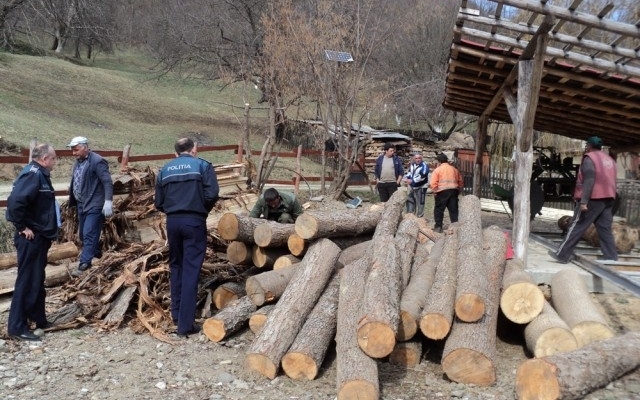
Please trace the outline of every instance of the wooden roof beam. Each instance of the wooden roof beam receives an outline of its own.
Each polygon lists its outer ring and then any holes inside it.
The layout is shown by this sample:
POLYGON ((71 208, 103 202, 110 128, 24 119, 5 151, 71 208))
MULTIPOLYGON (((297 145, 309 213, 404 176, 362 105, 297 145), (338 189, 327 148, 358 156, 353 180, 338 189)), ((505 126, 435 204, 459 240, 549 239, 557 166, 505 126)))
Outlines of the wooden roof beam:
MULTIPOLYGON (((564 20, 559 20, 556 24, 552 30, 553 35, 554 34, 558 33, 566 21, 564 20)), ((579 5, 581 4, 583 0, 574 0, 573 3, 567 8, 572 12, 576 10, 579 5)))
MULTIPOLYGON (((560 58, 575 63, 574 67, 578 67, 580 64, 589 66, 604 70, 609 70, 624 74, 640 77, 640 68, 625 65, 617 64, 613 62, 597 58, 593 59, 587 55, 582 54, 571 51, 566 52, 561 49, 548 46, 546 52, 547 56, 560 58)), ((475 29, 460 27, 455 27, 453 31, 458 31, 463 34, 479 39, 488 40, 508 46, 519 48, 526 48, 529 43, 523 40, 519 41, 510 37, 496 34, 492 35, 487 32, 475 29)))
MULTIPOLYGON (((603 8, 598 14, 597 17, 601 19, 603 18, 613 9, 614 5, 613 3, 607 3, 603 8)), ((592 26, 585 26, 582 31, 578 34, 577 38, 578 40, 582 40, 588 33, 594 27, 592 26)), ((565 51, 570 51, 573 46, 572 44, 568 44, 562 49, 565 51)))
POLYGON ((551 15, 556 18, 576 23, 590 26, 610 32, 633 37, 640 38, 640 27, 630 24, 611 20, 601 19, 595 16, 577 11, 572 11, 566 8, 550 5, 541 5, 540 1, 522 0, 494 0, 500 2, 506 5, 515 7, 521 9, 546 15, 551 15))
MULTIPOLYGON (((584 39, 579 39, 574 36, 561 33, 549 32, 551 40, 593 51, 597 54, 602 52, 616 55, 624 57, 636 58, 640 57, 640 51, 638 48, 634 49, 626 48, 617 46, 621 40, 615 40, 608 44, 596 41, 584 39)), ((506 29, 511 31, 534 35, 537 30, 537 26, 529 26, 502 20, 499 20, 489 17, 465 15, 461 17, 464 21, 472 22, 492 27, 492 32, 496 27, 506 29)), ((592 53, 590 57, 596 57, 592 53)), ((619 36, 618 39, 623 38, 623 36, 619 36)))
MULTIPOLYGON (((553 18, 547 16, 543 22, 540 25, 537 32, 525 48, 519 58, 519 60, 527 60, 533 58, 536 52, 538 37, 546 35, 553 26, 553 18)), ((501 101, 503 97, 502 92, 508 89, 516 79, 518 75, 518 68, 516 63, 513 67, 503 83, 493 98, 489 103, 480 117, 481 118, 487 118, 495 108, 501 101)))

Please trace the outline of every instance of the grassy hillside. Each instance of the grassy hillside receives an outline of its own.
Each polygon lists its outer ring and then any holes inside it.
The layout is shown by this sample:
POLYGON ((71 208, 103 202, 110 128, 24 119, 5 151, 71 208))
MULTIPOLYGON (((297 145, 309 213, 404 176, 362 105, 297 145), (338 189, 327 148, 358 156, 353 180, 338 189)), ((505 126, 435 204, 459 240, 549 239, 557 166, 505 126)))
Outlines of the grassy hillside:
MULTIPOLYGON (((71 137, 81 135, 89 138, 93 149, 122 149, 125 144, 132 143, 132 154, 171 153, 175 139, 182 136, 196 137, 205 144, 236 144, 241 132, 239 122, 242 110, 228 105, 242 106, 246 101, 259 108, 264 106, 256 104, 259 94, 257 90, 239 85, 229 86, 222 91, 221 85, 209 82, 189 82, 168 78, 157 80, 150 71, 152 62, 137 55, 124 53, 113 56, 102 55, 92 63, 82 66, 57 57, 41 57, 0 53, 0 137, 7 142, 25 147, 34 136, 39 142, 49 142, 57 148, 64 148, 71 137)), ((257 133, 252 139, 252 145, 260 149, 266 127, 266 111, 254 108, 251 115, 252 132, 257 133)), ((214 162, 228 162, 232 156, 219 153, 207 153, 202 156, 214 162)))

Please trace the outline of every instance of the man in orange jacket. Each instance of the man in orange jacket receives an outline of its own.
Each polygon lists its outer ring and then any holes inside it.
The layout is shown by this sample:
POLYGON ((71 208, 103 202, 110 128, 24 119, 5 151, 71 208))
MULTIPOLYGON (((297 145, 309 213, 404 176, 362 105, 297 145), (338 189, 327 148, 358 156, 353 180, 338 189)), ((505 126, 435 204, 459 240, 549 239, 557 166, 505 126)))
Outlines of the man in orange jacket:
POLYGON ((453 166, 448 163, 448 159, 446 155, 442 153, 437 156, 438 165, 432 174, 431 179, 430 186, 435 196, 434 218, 435 222, 434 230, 438 232, 442 232, 443 226, 444 212, 447 208, 452 223, 458 221, 458 196, 463 187, 463 180, 459 171, 453 166))

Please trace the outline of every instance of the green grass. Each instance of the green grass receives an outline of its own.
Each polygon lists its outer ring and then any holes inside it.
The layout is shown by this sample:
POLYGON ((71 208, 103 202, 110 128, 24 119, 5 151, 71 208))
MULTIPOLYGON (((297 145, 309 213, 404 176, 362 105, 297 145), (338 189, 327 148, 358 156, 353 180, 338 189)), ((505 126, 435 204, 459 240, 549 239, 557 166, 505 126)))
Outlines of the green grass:
MULTIPOLYGON (((57 149, 63 149, 72 137, 80 135, 88 137, 93 150, 121 150, 128 143, 132 144, 131 155, 171 153, 176 138, 186 136, 194 137, 206 145, 236 144, 241 134, 242 108, 246 101, 252 105, 251 117, 252 149, 260 149, 268 128, 266 106, 256 103, 261 95, 254 87, 241 84, 225 85, 220 82, 184 80, 168 75, 159 80, 152 70, 154 63, 139 52, 127 51, 111 55, 100 54, 93 60, 85 63, 71 62, 63 57, 19 55, 0 52, 0 137, 6 141, 27 148, 31 138, 50 143, 57 149)), ((289 179, 293 174, 285 169, 295 169, 294 159, 281 159, 271 177, 279 179, 289 179)), ((201 153, 202 157, 214 163, 233 163, 236 157, 230 152, 201 153)), ((71 160, 61 160, 54 173, 54 178, 63 178, 68 174, 71 160)), ((320 167, 313 163, 305 162, 302 168, 310 175, 320 175, 320 167)), ((0 178, 6 181, 14 178, 3 173, 0 178)), ((157 167, 163 162, 150 164, 157 167)))

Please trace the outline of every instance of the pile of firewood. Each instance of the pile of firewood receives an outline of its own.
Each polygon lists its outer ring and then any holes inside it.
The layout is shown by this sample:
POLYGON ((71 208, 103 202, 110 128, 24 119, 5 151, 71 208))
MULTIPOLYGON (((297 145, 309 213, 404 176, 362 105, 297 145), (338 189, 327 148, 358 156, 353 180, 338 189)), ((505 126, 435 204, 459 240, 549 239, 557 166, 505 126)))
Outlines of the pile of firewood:
MULTIPOLYGON (((516 391, 521 399, 578 398, 640 365, 640 352, 632 347, 640 342, 640 333, 631 333, 617 338, 591 299, 582 278, 571 270, 559 272, 552 282, 552 304, 547 299, 518 261, 505 259, 508 239, 499 227, 482 228, 479 199, 466 195, 460 203, 460 221, 441 235, 430 230, 423 220, 409 215, 401 218, 407 194, 399 190, 382 208, 304 214, 294 225, 285 225, 244 217, 224 215, 218 226, 220 236, 235 240, 244 254, 235 261, 273 267, 278 259, 272 249, 284 252, 283 245, 287 244, 289 265, 248 277, 244 288, 227 297, 221 311, 204 322, 203 331, 213 342, 219 342, 248 325, 256 336, 246 355, 246 367, 272 380, 281 370, 292 379, 315 379, 331 341, 336 340, 338 399, 379 399, 378 358, 409 367, 419 363, 422 355, 420 336, 445 341, 441 368, 450 380, 462 383, 490 385, 496 382, 496 335, 499 309, 511 321, 525 325, 526 346, 536 358, 526 362, 518 369, 516 391), (344 235, 370 239, 348 247, 335 244, 344 235), (583 356, 598 364, 600 374, 584 367, 583 356)), ((227 251, 230 260, 240 250, 227 251)))

